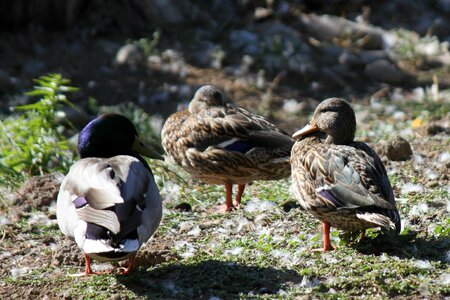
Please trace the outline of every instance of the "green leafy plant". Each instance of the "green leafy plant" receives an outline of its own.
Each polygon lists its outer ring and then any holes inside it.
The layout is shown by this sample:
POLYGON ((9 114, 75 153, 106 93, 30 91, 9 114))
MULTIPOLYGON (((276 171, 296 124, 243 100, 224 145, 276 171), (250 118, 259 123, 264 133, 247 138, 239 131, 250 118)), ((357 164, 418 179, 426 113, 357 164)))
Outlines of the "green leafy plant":
POLYGON ((26 95, 40 97, 39 101, 31 104, 19 106, 12 109, 16 114, 9 116, 0 122, 0 183, 17 184, 27 176, 39 175, 56 171, 66 172, 73 161, 74 152, 71 148, 66 137, 61 132, 56 119, 57 109, 64 105, 74 106, 66 98, 65 93, 76 91, 78 89, 70 86, 70 80, 64 78, 59 74, 50 74, 34 80, 38 85, 26 95))
POLYGON ((150 38, 151 37, 142 38, 134 42, 137 46, 141 48, 144 53, 146 57, 156 54, 158 54, 158 46, 160 42, 161 36, 161 32, 158 28, 158 30, 154 31, 152 37, 150 38))

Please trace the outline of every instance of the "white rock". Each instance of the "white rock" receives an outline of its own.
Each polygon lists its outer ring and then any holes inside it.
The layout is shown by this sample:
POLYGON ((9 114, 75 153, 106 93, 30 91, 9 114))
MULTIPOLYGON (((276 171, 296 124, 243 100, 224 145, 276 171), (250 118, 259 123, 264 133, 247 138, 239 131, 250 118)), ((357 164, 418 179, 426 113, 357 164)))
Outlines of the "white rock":
POLYGON ((421 269, 432 269, 433 267, 429 260, 414 260, 413 262, 415 266, 421 269))
POLYGON ((441 46, 439 41, 438 40, 434 40, 430 42, 417 45, 416 44, 415 50, 419 53, 429 56, 433 56, 437 55, 441 53, 441 46))
POLYGON ((389 115, 393 115, 396 111, 397 113, 397 107, 394 105, 387 105, 386 107, 385 105, 384 111, 385 109, 385 114, 389 115))
POLYGON ((403 94, 403 89, 399 88, 395 88, 393 92, 392 92, 390 96, 390 100, 394 102, 403 103, 405 99, 404 92, 403 94))
POLYGON ((3 251, 1 252, 0 253, 0 260, 2 260, 2 261, 7 258, 12 256, 12 253, 8 251, 3 251))
POLYGON ((418 154, 417 154, 413 156, 414 163, 415 165, 418 164, 423 164, 425 161, 424 157, 422 155, 418 154))
POLYGON ((306 276, 303 276, 301 283, 299 285, 300 287, 305 288, 312 288, 318 285, 321 282, 316 278, 310 278, 306 276))
POLYGON ((19 277, 27 274, 31 272, 31 269, 28 267, 23 267, 21 268, 12 268, 10 271, 11 276, 13 279, 17 279, 19 277))
POLYGON ((225 254, 232 256, 237 256, 244 252, 244 248, 242 247, 236 247, 225 251, 225 254))
POLYGON ((421 215, 427 212, 428 210, 429 209, 427 204, 425 203, 420 203, 420 204, 413 206, 410 211, 410 215, 421 215))
POLYGON ((137 45, 132 44, 128 44, 123 46, 117 51, 115 58, 115 63, 119 65, 124 65, 126 64, 131 65, 135 65, 143 61, 143 54, 137 45))
POLYGON ((11 224, 11 222, 7 217, 0 215, 0 226, 8 224, 11 224))
POLYGON ((199 236, 201 232, 201 230, 198 225, 197 225, 193 227, 187 234, 191 236, 199 236))
POLYGON ((446 163, 450 161, 450 153, 448 152, 442 152, 439 156, 439 162, 444 163, 446 163))
POLYGON ((244 232, 246 231, 255 229, 255 225, 246 218, 244 217, 242 217, 237 219, 238 224, 236 228, 236 232, 244 232))
POLYGON ((413 88, 412 94, 413 98, 417 101, 420 102, 422 102, 425 96, 425 91, 422 87, 418 87, 414 89, 413 88))
POLYGON ((259 230, 256 232, 258 236, 263 236, 261 235, 270 236, 272 233, 273 229, 267 228, 266 227, 262 228, 261 230, 259 230))
POLYGON ((165 194, 165 199, 170 200, 175 199, 179 197, 180 186, 177 184, 171 181, 168 181, 164 182, 164 185, 160 192, 163 194, 165 194))
POLYGON ((302 105, 295 99, 285 99, 283 102, 283 107, 284 111, 291 114, 295 114, 302 110, 302 105))
POLYGON ((191 221, 187 221, 185 222, 181 222, 179 226, 179 233, 182 233, 190 231, 193 227, 193 222, 191 221))
POLYGON ((268 201, 261 200, 257 198, 253 198, 253 199, 249 201, 246 205, 244 209, 244 211, 249 212, 260 212, 274 209, 275 205, 276 207, 275 203, 268 201))
POLYGON ((193 257, 196 252, 196 250, 192 244, 186 241, 179 241, 175 243, 175 249, 181 253, 179 255, 184 258, 186 258, 193 257))
POLYGON ((112 268, 111 264, 105 263, 95 263, 93 266, 94 271, 99 272, 104 272, 108 270, 111 270, 112 268))
POLYGON ((445 273, 441 275, 439 279, 440 279, 441 283, 441 284, 446 285, 450 285, 450 273, 445 273))
POLYGON ((396 120, 400 120, 399 121, 405 120, 406 116, 406 114, 402 111, 395 111, 392 116, 394 116, 392 117, 396 120))
POLYGON ((402 130, 399 133, 399 135, 403 137, 412 136, 414 135, 414 132, 412 128, 406 128, 402 130))
POLYGON ((405 184, 404 184, 401 190, 401 194, 406 194, 414 192, 419 193, 423 191, 423 186, 419 184, 407 183, 405 184))
POLYGON ((426 169, 425 172, 426 176, 428 180, 434 180, 438 178, 438 175, 430 169, 426 169))
POLYGON ((52 220, 48 218, 48 216, 41 212, 37 212, 33 214, 32 215, 28 220, 28 224, 31 225, 38 225, 48 226, 52 225, 52 224, 57 221, 52 221, 52 220))

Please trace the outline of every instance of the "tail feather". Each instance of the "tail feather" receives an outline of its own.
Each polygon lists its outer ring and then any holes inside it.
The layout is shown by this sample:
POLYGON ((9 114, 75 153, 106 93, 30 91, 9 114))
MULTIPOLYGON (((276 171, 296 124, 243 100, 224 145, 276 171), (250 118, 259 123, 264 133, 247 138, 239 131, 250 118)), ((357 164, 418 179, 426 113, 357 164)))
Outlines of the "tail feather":
POLYGON ((383 209, 382 211, 376 212, 360 212, 356 214, 358 218, 366 221, 372 223, 376 224, 382 227, 394 230, 398 233, 400 233, 401 227, 401 221, 400 216, 397 210, 393 210, 383 209))

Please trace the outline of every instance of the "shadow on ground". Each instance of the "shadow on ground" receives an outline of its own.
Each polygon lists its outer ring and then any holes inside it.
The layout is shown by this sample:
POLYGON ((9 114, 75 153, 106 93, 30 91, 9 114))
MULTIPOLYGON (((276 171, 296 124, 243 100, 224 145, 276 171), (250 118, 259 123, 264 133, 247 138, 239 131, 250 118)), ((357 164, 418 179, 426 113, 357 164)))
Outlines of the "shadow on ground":
POLYGON ((244 265, 237 263, 212 260, 208 260, 187 265, 174 265, 166 266, 162 265, 151 271, 147 271, 142 269, 134 271, 131 276, 117 276, 118 280, 128 288, 138 295, 150 298, 175 298, 179 299, 187 298, 208 299, 213 296, 239 298, 239 295, 269 295, 278 293, 280 289, 289 284, 299 283, 303 277, 293 270, 281 270, 269 267, 265 268, 244 265))
POLYGON ((371 255, 380 255, 383 253, 401 258, 412 258, 424 260, 438 261, 443 263, 447 263, 448 258, 445 256, 450 246, 450 237, 443 236, 438 238, 436 237, 419 237, 417 232, 412 232, 400 235, 394 235, 387 232, 385 233, 381 233, 373 239, 367 239, 358 243, 352 244, 351 246, 362 254, 371 255))

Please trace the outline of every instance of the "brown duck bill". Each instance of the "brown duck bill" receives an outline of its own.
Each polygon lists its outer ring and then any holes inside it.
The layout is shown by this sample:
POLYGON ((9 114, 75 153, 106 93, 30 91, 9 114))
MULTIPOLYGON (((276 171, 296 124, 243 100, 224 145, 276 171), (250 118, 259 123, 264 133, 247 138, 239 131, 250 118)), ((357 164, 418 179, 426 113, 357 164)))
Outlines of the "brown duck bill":
POLYGON ((311 122, 309 122, 305 127, 299 130, 292 135, 292 138, 297 140, 304 136, 308 134, 319 130, 319 129, 315 123, 311 122))

